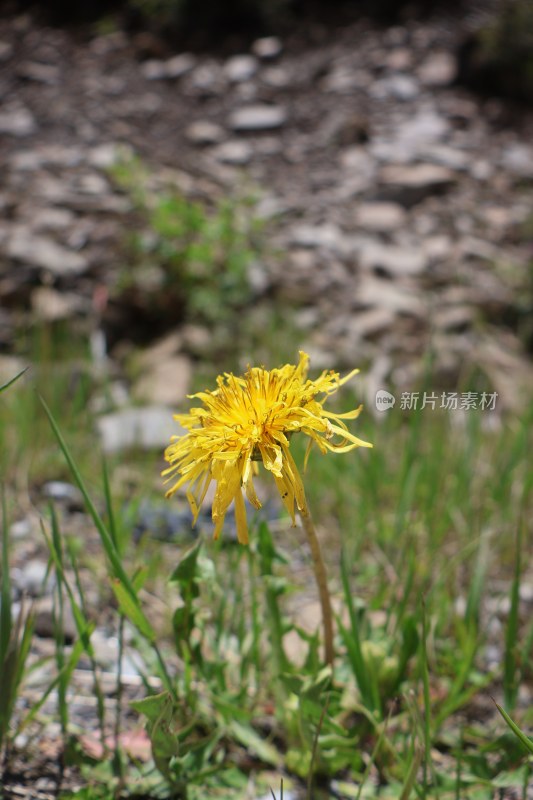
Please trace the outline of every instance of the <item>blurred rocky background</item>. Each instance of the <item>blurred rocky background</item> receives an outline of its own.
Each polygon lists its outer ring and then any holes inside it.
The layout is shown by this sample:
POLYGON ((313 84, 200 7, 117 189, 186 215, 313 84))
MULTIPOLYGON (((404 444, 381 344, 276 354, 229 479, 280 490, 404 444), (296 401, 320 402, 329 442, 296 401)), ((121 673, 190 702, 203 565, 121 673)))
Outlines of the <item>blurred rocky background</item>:
POLYGON ((489 388, 499 393, 502 408, 517 409, 531 390, 533 332, 533 8, 529 0, 441 2, 316 2, 239 0, 131 0, 124 2, 4 2, 0 19, 0 377, 9 378, 17 368, 40 360, 68 364, 75 385, 84 371, 105 378, 106 391, 91 399, 106 450, 131 445, 132 430, 152 444, 166 441, 168 431, 157 409, 177 408, 203 375, 261 360, 272 366, 306 348, 315 368, 361 366, 368 400, 382 385, 413 391, 430 372, 434 388, 489 388))

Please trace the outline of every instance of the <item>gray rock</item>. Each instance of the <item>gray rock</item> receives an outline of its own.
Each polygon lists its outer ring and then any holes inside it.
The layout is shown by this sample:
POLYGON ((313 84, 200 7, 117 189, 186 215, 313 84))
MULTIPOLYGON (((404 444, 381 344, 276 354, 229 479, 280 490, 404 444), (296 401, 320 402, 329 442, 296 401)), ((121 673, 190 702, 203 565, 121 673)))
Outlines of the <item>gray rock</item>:
POLYGON ((205 357, 209 352, 212 342, 211 334, 208 328, 196 324, 188 323, 181 327, 180 332, 183 338, 183 347, 190 354, 201 357, 205 357))
POLYGON ((193 144, 200 146, 206 146, 216 144, 220 142, 224 139, 225 133, 224 129, 218 124, 205 120, 197 120, 189 125, 185 130, 185 134, 188 140, 193 144))
POLYGON ((12 541, 26 539, 35 534, 35 527, 31 518, 30 517, 26 517, 13 523, 9 527, 9 536, 12 541))
POLYGON ((154 361, 149 369, 146 369, 136 383, 133 389, 133 396, 142 402, 158 405, 165 405, 175 408, 183 401, 190 390, 190 385, 192 377, 192 368, 189 358, 183 355, 177 355, 154 361))
POLYGON ((140 351, 136 354, 134 363, 135 369, 140 371, 149 369, 158 361, 174 357, 180 353, 183 343, 183 336, 180 330, 174 330, 155 342, 151 346, 140 351))
POLYGON ((17 108, 8 109, 0 113, 0 134, 9 135, 18 138, 26 137, 36 132, 37 126, 34 118, 30 111, 24 107, 15 107, 17 108))
POLYGON ((432 322, 436 328, 446 331, 459 332, 471 326, 474 319, 474 313, 472 307, 467 305, 455 305, 446 307, 437 308, 432 315, 432 322))
POLYGON ((352 93, 354 90, 365 89, 373 84, 371 74, 365 70, 357 69, 340 64, 335 66, 324 78, 321 82, 320 87, 323 91, 342 94, 347 93, 352 93))
POLYGON ((243 132, 250 131, 258 131, 276 129, 282 127, 288 118, 285 109, 279 106, 273 105, 262 105, 258 104, 243 107, 234 111, 229 118, 230 127, 234 130, 243 132))
POLYGON ((227 85, 227 80, 218 62, 211 60, 199 64, 189 75, 187 81, 187 88, 190 94, 208 97, 219 94, 224 91, 227 85))
MULTIPOLYGON (((56 624, 54 621, 54 611, 57 616, 58 609, 52 597, 45 597, 38 600, 34 606, 35 620, 34 627, 34 631, 37 636, 50 639, 55 637, 56 624)), ((71 644, 75 639, 77 632, 76 626, 72 612, 68 604, 64 604, 63 611, 62 627, 61 629, 65 643, 71 644)))
POLYGON ((439 165, 421 163, 408 166, 398 165, 390 165, 381 169, 379 176, 379 193, 382 199, 398 202, 405 207, 409 208, 429 196, 444 193, 456 182, 456 177, 452 171, 439 165))
POLYGON ((1 40, 0 43, 0 63, 6 62, 12 57, 13 53, 13 45, 9 42, 1 40))
POLYGON ((385 245, 375 242, 363 248, 360 254, 360 263, 365 268, 383 271, 392 276, 411 275, 417 275, 425 271, 427 264, 427 258, 421 249, 385 245))
POLYGON ((104 170, 108 169, 121 161, 126 162, 134 158, 135 153, 131 147, 125 144, 111 142, 94 147, 87 153, 87 161, 91 166, 104 170))
POLYGON ((148 406, 136 408, 130 408, 102 416, 97 421, 97 428, 104 452, 109 453, 115 453, 134 448, 146 450, 163 448, 170 443, 170 436, 175 435, 182 435, 186 433, 173 418, 172 413, 168 408, 159 406, 148 406))
POLYGON ((449 168, 453 170, 467 170, 471 164, 472 159, 470 154, 462 150, 457 149, 444 144, 436 143, 422 148, 421 155, 429 161, 449 168))
POLYGON ((43 485, 41 492, 43 497, 66 505, 73 509, 79 509, 83 508, 83 497, 80 489, 76 486, 67 482, 61 481, 49 481, 43 485))
POLYGON ((165 61, 157 59, 150 59, 141 64, 141 71, 146 80, 162 80, 167 77, 165 61))
POLYGON ((12 162, 13 167, 18 170, 31 171, 35 170, 42 166, 74 167, 83 163, 84 159, 84 153, 82 148, 78 147, 70 147, 54 145, 41 146, 36 149, 27 150, 25 149, 14 154, 12 162))
POLYGON ((14 378, 18 374, 28 367, 28 362, 18 357, 10 355, 6 355, 0 354, 0 385, 2 385, 14 378))
POLYGON ((45 236, 38 236, 31 234, 26 228, 16 228, 7 242, 7 254, 9 258, 35 267, 45 269, 56 275, 81 275, 88 267, 88 261, 81 255, 65 248, 45 236))
POLYGON ((407 217, 405 210, 399 204, 382 202, 377 202, 373 203, 362 203, 357 206, 355 210, 354 219, 356 225, 366 230, 384 233, 389 233, 405 225, 407 217))
POLYGON ((40 83, 54 86, 59 82, 60 74, 58 67, 53 64, 46 64, 34 61, 28 61, 18 65, 17 72, 20 77, 40 83))
POLYGON ((418 71, 418 77, 425 86, 434 87, 439 87, 448 86, 455 79, 457 72, 457 63, 453 54, 445 51, 440 52, 432 52, 421 65, 418 71))
POLYGON ((219 145, 213 150, 213 154, 217 160, 223 163, 239 166, 246 165, 251 160, 253 153, 252 147, 247 142, 239 140, 229 140, 219 145))
POLYGON ((453 252, 454 246, 452 240, 447 236, 443 234, 441 235, 427 236, 422 242, 422 248, 430 262, 436 262, 448 258, 453 252))
POLYGON ((174 80, 183 76, 192 71, 196 64, 196 59, 190 53, 182 53, 174 56, 166 60, 150 59, 143 63, 141 69, 144 76, 147 80, 174 80))
POLYGON ((377 278, 370 275, 366 275, 361 278, 354 295, 354 301, 363 306, 379 308, 402 314, 406 314, 421 318, 426 316, 426 308, 419 294, 412 290, 408 290, 389 280, 377 278))
POLYGON ((24 215, 33 231, 63 231, 71 227, 75 220, 75 215, 69 210, 65 208, 38 208, 33 204, 28 206, 24 215))
POLYGON ((268 156, 277 155, 281 153, 283 149, 283 144, 280 138, 270 135, 263 135, 254 142, 254 154, 260 156, 268 156))
POLYGON ((432 109, 423 109, 413 116, 397 128, 397 140, 404 145, 414 149, 424 144, 440 141, 448 135, 450 127, 449 121, 432 109))
POLYGON ((325 223, 321 225, 300 225, 294 228, 290 234, 290 243, 299 247, 322 249, 336 251, 342 249, 343 237, 341 230, 333 224, 329 223, 325 223))
POLYGON ((263 70, 261 74, 261 79, 263 83, 275 89, 282 89, 290 85, 291 81, 291 78, 288 70, 280 66, 271 66, 263 70))
POLYGON ((370 189, 375 186, 377 165, 366 147, 360 146, 354 146, 341 151, 340 154, 340 164, 342 168, 343 179, 336 193, 340 200, 346 199, 362 193, 370 189))
POLYGON ((224 66, 224 71, 228 79, 232 83, 239 83, 251 80, 256 73, 258 68, 258 62, 254 56, 245 54, 246 55, 236 55, 228 59, 224 66))
POLYGON ((361 339, 371 339, 382 334, 393 327, 396 318, 394 312, 387 308, 375 308, 363 311, 354 314, 348 320, 346 333, 350 339, 354 338, 361 339))
POLYGON ((404 47, 399 47, 392 50, 387 54, 385 63, 388 68, 389 69, 395 72, 403 72, 411 70, 413 62, 413 56, 411 51, 404 47))
POLYGON ((31 294, 31 306, 38 320, 50 322, 72 318, 83 309, 85 305, 79 295, 69 292, 60 292, 50 287, 44 286, 34 288, 31 294))
POLYGON ((196 59, 191 53, 182 53, 169 58, 165 63, 166 77, 170 79, 177 79, 190 72, 196 66, 196 59))
POLYGON ((47 564, 47 560, 30 559, 19 568, 13 571, 12 577, 14 586, 23 594, 33 597, 39 597, 46 593, 50 593, 55 583, 53 575, 48 572, 47 564))
POLYGON ((394 98, 401 101, 410 101, 417 97, 420 90, 419 83, 413 76, 401 74, 396 74, 382 79, 371 84, 370 91, 370 95, 377 100, 381 100, 389 98, 394 98))
POLYGON ((512 174, 520 178, 533 178, 533 148, 522 142, 515 142, 506 146, 503 152, 501 160, 502 166, 512 174))
POLYGON ((263 60, 271 60, 276 58, 281 55, 282 49, 282 43, 277 37, 271 36, 269 37, 263 37, 255 41, 252 45, 252 52, 259 58, 263 60))

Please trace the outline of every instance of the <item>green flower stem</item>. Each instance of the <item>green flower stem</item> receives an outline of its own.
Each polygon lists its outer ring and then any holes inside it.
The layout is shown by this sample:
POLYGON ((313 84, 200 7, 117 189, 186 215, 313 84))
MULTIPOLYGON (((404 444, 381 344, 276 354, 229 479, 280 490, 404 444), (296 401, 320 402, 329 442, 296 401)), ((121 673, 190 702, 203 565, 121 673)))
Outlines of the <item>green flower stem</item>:
POLYGON ((306 504, 305 510, 300 510, 300 514, 303 526, 310 546, 313 563, 315 577, 318 588, 321 606, 324 635, 324 646, 325 662, 332 667, 334 659, 333 632, 333 619, 331 601, 328 585, 326 569, 323 558, 319 541, 312 517, 306 504))

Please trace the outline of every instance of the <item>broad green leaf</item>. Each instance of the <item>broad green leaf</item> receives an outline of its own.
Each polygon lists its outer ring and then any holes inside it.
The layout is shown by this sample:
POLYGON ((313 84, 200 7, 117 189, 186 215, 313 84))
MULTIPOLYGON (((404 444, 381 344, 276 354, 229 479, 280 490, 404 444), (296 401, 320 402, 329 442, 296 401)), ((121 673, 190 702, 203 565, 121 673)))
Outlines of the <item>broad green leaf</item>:
POLYGON ((111 585, 118 602, 121 611, 133 624, 146 639, 152 644, 156 642, 157 634, 136 602, 134 602, 129 591, 118 578, 112 580, 111 585))
POLYGON ((282 764, 282 759, 281 755, 275 747, 270 743, 266 741, 255 731, 251 727, 246 726, 235 720, 229 723, 228 728, 231 734, 251 753, 259 758, 265 763, 270 764, 279 768, 282 764))

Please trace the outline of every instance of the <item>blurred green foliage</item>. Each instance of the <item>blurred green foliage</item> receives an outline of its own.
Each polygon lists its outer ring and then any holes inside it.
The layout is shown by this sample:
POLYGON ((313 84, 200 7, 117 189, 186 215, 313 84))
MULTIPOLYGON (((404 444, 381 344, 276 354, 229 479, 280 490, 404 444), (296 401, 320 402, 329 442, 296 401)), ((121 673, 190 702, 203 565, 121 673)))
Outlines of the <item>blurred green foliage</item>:
POLYGON ((132 198, 140 223, 140 229, 129 238, 126 261, 120 281, 122 292, 140 287, 147 298, 153 288, 154 302, 160 302, 163 297, 175 323, 179 319, 208 325, 229 324, 238 312, 250 304, 254 294, 249 282, 249 270, 261 249, 261 223, 253 214, 254 200, 250 197, 235 198, 226 197, 210 202, 188 199, 176 188, 169 186, 163 188, 150 186, 150 174, 138 159, 133 158, 117 165, 112 173, 114 179, 132 198))
POLYGON ((503 96, 507 98, 526 102, 530 102, 533 95, 533 5, 530 0, 502 0, 498 6, 496 11, 482 27, 466 41, 460 54, 460 80, 485 94, 503 96))

